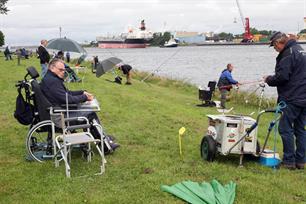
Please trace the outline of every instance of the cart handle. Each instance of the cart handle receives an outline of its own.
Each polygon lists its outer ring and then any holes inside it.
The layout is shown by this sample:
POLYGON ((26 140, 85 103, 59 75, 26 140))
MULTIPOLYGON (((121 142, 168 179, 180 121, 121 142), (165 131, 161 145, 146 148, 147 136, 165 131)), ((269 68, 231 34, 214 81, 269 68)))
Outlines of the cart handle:
POLYGON ((269 130, 272 129, 276 122, 280 120, 281 117, 283 112, 277 109, 268 109, 260 112, 257 117, 256 121, 251 127, 247 129, 245 134, 237 141, 233 144, 233 146, 224 154, 227 155, 228 155, 236 145, 237 145, 247 136, 258 126, 260 118, 263 114, 268 113, 276 113, 280 115, 273 121, 272 120, 273 126, 271 123, 269 129, 269 130))
POLYGON ((256 123, 259 123, 260 118, 263 114, 268 113, 275 113, 280 115, 275 119, 275 122, 279 120, 283 113, 281 110, 275 109, 268 109, 261 111, 258 115, 256 121, 256 123))

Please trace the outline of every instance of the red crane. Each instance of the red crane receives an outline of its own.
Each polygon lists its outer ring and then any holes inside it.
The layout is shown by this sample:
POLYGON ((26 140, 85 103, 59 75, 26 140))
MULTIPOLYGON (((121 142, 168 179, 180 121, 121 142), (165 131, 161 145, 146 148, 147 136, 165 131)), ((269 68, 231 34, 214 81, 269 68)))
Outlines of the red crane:
POLYGON ((243 37, 243 38, 242 42, 246 43, 247 42, 253 42, 253 36, 250 31, 249 19, 248 17, 244 18, 243 15, 242 11, 240 7, 239 1, 237 0, 236 0, 237 6, 239 10, 240 15, 244 30, 245 30, 243 37))

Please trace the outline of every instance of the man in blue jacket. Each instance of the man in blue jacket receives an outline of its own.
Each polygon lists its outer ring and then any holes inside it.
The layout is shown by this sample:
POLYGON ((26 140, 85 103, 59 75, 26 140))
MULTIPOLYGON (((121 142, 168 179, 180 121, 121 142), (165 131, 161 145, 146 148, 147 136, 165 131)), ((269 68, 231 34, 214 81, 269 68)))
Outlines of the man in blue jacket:
POLYGON ((232 73, 233 69, 234 68, 232 64, 227 64, 227 69, 224 69, 221 74, 219 79, 217 85, 220 91, 221 95, 221 108, 224 109, 225 109, 226 98, 229 92, 232 87, 232 85, 241 85, 237 82, 239 81, 234 80, 231 73, 232 73))
POLYGON ((271 43, 270 46, 273 46, 275 50, 279 53, 276 59, 275 73, 276 74, 264 77, 265 82, 270 86, 277 87, 278 97, 278 102, 283 101, 286 103, 286 107, 282 109, 283 114, 279 123, 279 132, 281 136, 283 144, 283 150, 284 152, 282 166, 292 170, 296 168, 300 169, 304 169, 305 162, 306 140, 306 53, 301 46, 297 44, 296 40, 289 38, 286 34, 279 32, 275 32, 270 39, 271 43))

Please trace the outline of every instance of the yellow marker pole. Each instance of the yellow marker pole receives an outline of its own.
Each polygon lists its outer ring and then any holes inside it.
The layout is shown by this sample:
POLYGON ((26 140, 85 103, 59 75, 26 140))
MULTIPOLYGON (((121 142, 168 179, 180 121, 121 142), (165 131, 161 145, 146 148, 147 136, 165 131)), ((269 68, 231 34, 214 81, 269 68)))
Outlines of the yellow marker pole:
POLYGON ((180 156, 182 156, 182 139, 181 139, 186 130, 185 127, 181 127, 179 130, 179 139, 178 137, 179 141, 179 146, 180 156))

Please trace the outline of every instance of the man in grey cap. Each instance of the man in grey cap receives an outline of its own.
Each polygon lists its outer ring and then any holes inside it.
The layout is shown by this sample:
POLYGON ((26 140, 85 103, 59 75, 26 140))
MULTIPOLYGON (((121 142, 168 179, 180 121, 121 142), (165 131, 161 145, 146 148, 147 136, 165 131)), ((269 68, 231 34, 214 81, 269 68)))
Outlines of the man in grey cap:
POLYGON ((285 106, 282 110, 283 114, 279 123, 279 132, 281 136, 283 144, 283 157, 282 166, 288 169, 304 169, 305 164, 306 138, 306 53, 301 46, 297 44, 296 40, 288 37, 285 33, 279 32, 275 32, 270 39, 270 46, 273 46, 275 50, 279 53, 276 59, 275 73, 276 74, 264 77, 265 82, 270 86, 277 87, 278 97, 278 102, 282 101, 285 102, 285 106))

